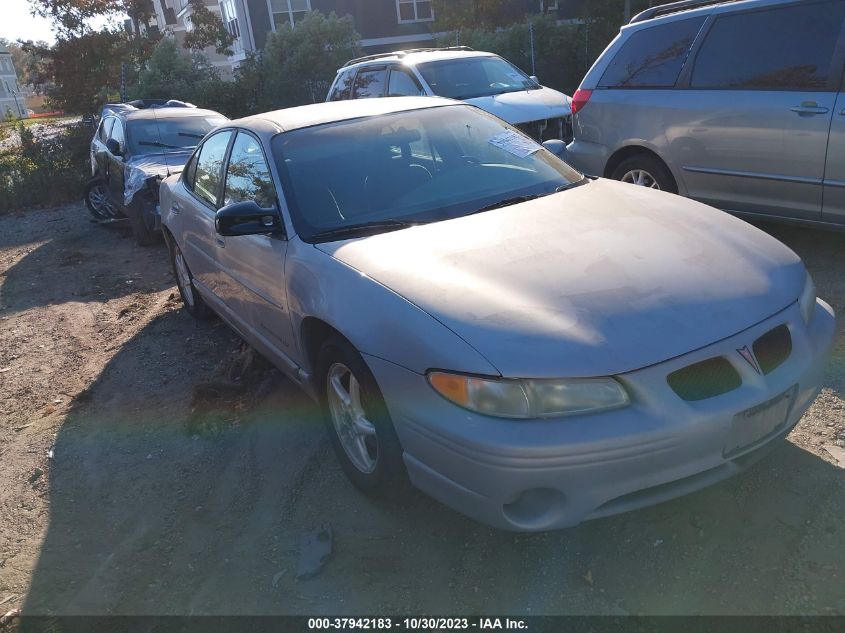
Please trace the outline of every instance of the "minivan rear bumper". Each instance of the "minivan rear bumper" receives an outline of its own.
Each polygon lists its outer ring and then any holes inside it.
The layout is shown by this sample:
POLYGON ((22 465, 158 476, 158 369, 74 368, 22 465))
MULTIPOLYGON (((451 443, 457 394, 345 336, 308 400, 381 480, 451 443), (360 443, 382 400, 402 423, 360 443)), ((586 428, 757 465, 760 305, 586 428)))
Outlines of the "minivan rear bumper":
POLYGON ((565 161, 583 173, 590 176, 603 177, 606 164, 610 155, 609 148, 601 144, 575 139, 566 147, 566 155, 563 157, 565 161))

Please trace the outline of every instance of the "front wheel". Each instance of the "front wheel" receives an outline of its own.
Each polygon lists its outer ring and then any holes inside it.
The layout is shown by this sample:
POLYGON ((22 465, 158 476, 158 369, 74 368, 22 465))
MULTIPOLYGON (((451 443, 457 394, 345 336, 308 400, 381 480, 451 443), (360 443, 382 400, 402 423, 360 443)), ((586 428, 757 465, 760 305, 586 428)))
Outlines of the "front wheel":
POLYGON ((622 161, 612 172, 611 178, 628 183, 677 194, 677 186, 671 173, 664 163, 655 157, 647 154, 638 154, 622 161))
POLYGON ((177 281, 177 286, 184 305, 189 314, 199 320, 207 320, 213 318, 214 313, 194 287, 192 275, 182 252, 172 237, 166 240, 169 248, 172 267, 177 281))
POLYGON ((111 199, 110 193, 106 183, 102 180, 97 178, 88 182, 85 189, 85 202, 88 209, 92 216, 98 220, 109 220, 119 217, 120 214, 117 207, 111 199))
POLYGON ((397 499, 407 491, 408 479, 402 456, 402 449, 383 397, 374 377, 360 355, 350 344, 340 337, 333 337, 323 344, 318 357, 317 373, 322 405, 332 445, 346 475, 355 486, 366 493, 397 499))

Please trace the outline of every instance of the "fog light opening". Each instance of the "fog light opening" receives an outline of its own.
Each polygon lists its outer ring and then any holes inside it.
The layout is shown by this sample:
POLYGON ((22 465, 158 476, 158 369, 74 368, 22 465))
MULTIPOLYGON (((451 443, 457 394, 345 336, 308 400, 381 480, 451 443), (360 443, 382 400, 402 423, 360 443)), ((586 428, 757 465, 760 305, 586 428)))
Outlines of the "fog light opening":
POLYGON ((516 496, 514 501, 503 505, 503 512, 507 519, 517 527, 525 529, 541 529, 552 526, 563 514, 566 503, 566 496, 560 490, 545 488, 529 489, 516 496))

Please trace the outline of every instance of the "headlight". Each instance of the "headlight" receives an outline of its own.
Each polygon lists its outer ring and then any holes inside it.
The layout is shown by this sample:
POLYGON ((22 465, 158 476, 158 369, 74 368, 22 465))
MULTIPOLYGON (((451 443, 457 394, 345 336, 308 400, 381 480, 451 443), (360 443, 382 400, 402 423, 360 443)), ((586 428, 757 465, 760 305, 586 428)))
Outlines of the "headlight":
POLYGON ((434 371, 428 374, 429 383, 439 394, 452 402, 470 410, 487 415, 508 418, 544 418, 608 410, 628 405, 631 401, 622 385, 612 378, 558 379, 502 379, 477 377, 434 371))
POLYGON ((804 287, 799 300, 799 305, 805 324, 809 324, 812 318, 816 303, 816 289, 811 275, 807 273, 804 287))

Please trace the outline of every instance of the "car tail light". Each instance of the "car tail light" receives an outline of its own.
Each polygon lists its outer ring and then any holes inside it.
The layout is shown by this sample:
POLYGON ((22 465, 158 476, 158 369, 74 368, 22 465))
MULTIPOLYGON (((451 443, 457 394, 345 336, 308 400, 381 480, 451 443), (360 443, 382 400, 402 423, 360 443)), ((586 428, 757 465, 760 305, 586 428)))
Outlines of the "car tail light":
POLYGON ((572 98, 571 107, 572 115, 576 114, 587 104, 592 94, 593 90, 577 89, 572 98))

